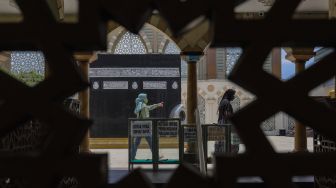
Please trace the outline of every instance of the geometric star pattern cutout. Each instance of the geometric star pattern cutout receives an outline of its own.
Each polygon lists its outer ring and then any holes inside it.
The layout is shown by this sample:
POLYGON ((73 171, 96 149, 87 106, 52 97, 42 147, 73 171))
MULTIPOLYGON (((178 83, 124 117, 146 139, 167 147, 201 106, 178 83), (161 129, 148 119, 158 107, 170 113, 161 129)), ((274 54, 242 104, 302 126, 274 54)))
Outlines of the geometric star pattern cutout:
MULTIPOLYGON (((99 0, 95 1, 79 0, 79 21, 75 23, 58 23, 51 13, 45 0, 28 1, 24 0, 16 0, 24 18, 22 23, 0 23, 0 35, 5 36, 0 43, 0 50, 12 51, 16 50, 43 51, 51 75, 31 89, 4 73, 0 72, 0 90, 0 100, 5 101, 0 107, 1 120, 0 134, 5 134, 10 131, 18 124, 29 117, 33 117, 42 121, 52 128, 52 133, 48 138, 43 151, 34 158, 36 165, 42 165, 35 159, 41 157, 48 160, 65 158, 68 148, 78 145, 91 124, 90 120, 75 116, 65 111, 61 106, 61 102, 67 97, 88 87, 88 83, 84 82, 73 59, 73 53, 77 51, 91 51, 106 50, 106 41, 107 21, 113 19, 135 34, 139 31, 154 9, 161 11, 174 35, 178 37, 189 30, 191 22, 202 16, 210 20, 213 36, 212 47, 224 47, 241 46, 244 52, 230 74, 229 79, 256 96, 256 100, 240 110, 232 117, 232 121, 246 148, 246 154, 235 156, 216 156, 216 171, 212 178, 205 178, 182 165, 176 172, 188 179, 197 179, 201 185, 212 187, 216 185, 233 186, 237 177, 246 176, 261 176, 267 184, 273 187, 293 187, 291 177, 297 175, 328 175, 336 172, 334 163, 335 153, 312 154, 306 153, 277 154, 260 129, 260 123, 278 112, 283 111, 336 142, 336 126, 335 114, 335 110, 329 108, 308 97, 308 92, 329 79, 335 76, 336 64, 335 65, 336 53, 331 54, 305 71, 284 83, 265 72, 262 67, 264 61, 273 47, 284 46, 319 46, 334 47, 336 40, 335 20, 292 20, 293 15, 301 0, 277 0, 263 20, 236 20, 234 10, 235 6, 245 1, 199 0, 194 4, 186 4, 193 8, 187 9, 184 1, 141 0, 135 1, 126 0, 122 1, 99 0), (269 162, 274 162, 272 168, 266 165, 269 162)), ((84 175, 77 171, 81 165, 74 165, 68 170, 85 178, 95 177, 93 186, 100 185, 106 178, 103 173, 98 176, 91 174, 84 175)), ((103 157, 98 160, 88 159, 81 155, 82 165, 104 170, 107 164, 102 165, 103 157)), ((131 174, 129 182, 120 183, 118 187, 139 182, 144 187, 147 181, 137 174, 131 174)), ((20 167, 12 160, 11 172, 19 174, 20 167)), ((177 182, 183 181, 174 175, 169 184, 180 187, 177 182)), ((23 173, 33 180, 38 175, 37 171, 23 173)), ((1 161, 19 159, 4 155, 1 161)), ((5 174, 7 168, 1 168, 0 173, 5 174)), ((40 187, 49 183, 47 177, 40 187)), ((59 166, 70 164, 59 161, 59 166)), ((22 156, 26 161, 31 160, 26 156, 22 156)), ((49 174, 52 169, 46 169, 49 174)))

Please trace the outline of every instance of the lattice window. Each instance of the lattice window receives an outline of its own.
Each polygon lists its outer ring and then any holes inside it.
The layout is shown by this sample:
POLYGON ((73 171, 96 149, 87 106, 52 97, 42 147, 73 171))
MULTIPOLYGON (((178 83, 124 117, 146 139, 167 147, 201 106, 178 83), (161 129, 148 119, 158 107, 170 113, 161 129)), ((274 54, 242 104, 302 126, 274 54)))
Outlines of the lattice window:
POLYGON ((224 79, 226 76, 226 52, 225 48, 217 48, 216 51, 216 67, 217 79, 224 79))
POLYGON ((164 51, 164 54, 180 54, 181 50, 172 42, 169 42, 166 47, 164 51))
POLYGON ((24 51, 16 51, 11 53, 11 72, 15 73, 26 72, 36 72, 39 74, 44 74, 44 70, 45 68, 44 64, 45 60, 42 52, 24 51))
POLYGON ((293 136, 294 134, 296 120, 293 118, 289 116, 288 117, 288 125, 287 129, 288 135, 293 136))
POLYGON ((273 117, 269 118, 262 123, 261 126, 262 130, 265 131, 274 131, 276 130, 275 125, 275 116, 271 116, 273 117))
POLYGON ((238 60, 240 56, 242 53, 242 49, 240 48, 227 48, 226 59, 226 74, 229 75, 229 74, 232 70, 235 64, 238 60))
POLYGON ((126 32, 122 37, 118 44, 117 44, 116 48, 114 52, 116 54, 146 54, 147 52, 146 48, 141 39, 140 36, 133 34, 129 32, 126 32))

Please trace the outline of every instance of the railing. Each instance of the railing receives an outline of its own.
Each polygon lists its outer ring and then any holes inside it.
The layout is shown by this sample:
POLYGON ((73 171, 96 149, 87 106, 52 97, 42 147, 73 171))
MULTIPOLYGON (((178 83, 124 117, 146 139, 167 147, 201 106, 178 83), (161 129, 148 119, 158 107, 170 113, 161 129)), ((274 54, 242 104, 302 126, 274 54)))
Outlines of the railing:
POLYGON ((181 125, 179 119, 159 118, 138 119, 134 118, 129 118, 128 138, 129 142, 128 153, 129 164, 128 166, 129 170, 133 169, 134 165, 139 164, 146 164, 153 165, 153 170, 158 170, 160 164, 179 164, 184 161, 185 147, 189 145, 194 145, 196 149, 192 149, 195 159, 193 163, 197 165, 203 173, 206 173, 208 164, 212 163, 212 161, 208 159, 208 150, 209 152, 208 143, 210 141, 221 142, 225 144, 224 148, 219 152, 231 152, 231 124, 217 125, 219 124, 209 124, 199 125, 200 129, 194 124, 181 125), (176 140, 176 149, 178 152, 175 159, 169 158, 163 159, 159 157, 160 147, 160 139, 164 139, 171 139, 174 143, 176 140), (152 147, 151 158, 145 159, 135 159, 136 154, 133 153, 136 147, 140 147, 139 140, 143 140, 148 136, 152 147))
POLYGON ((150 118, 144 119, 130 118, 128 121, 128 132, 129 148, 128 153, 129 163, 128 167, 131 171, 133 168, 134 164, 149 164, 153 165, 153 170, 158 170, 159 164, 180 164, 182 160, 183 148, 183 141, 181 128, 180 119, 172 118, 150 118), (178 147, 178 154, 176 159, 160 159, 159 152, 159 144, 160 138, 173 138, 177 139, 178 147), (139 147, 139 143, 142 139, 144 138, 150 142, 152 148, 151 151, 151 159, 135 159, 136 153, 137 147, 139 147))

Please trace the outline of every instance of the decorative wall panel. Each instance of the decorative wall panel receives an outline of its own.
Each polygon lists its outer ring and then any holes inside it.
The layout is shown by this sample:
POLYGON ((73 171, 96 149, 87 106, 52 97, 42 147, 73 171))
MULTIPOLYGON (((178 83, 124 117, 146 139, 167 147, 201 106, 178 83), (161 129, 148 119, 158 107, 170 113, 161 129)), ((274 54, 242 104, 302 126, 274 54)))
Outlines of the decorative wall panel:
POLYGON ((167 89, 167 82, 165 81, 144 81, 143 84, 143 89, 163 89, 163 90, 167 89))
POLYGON ((127 32, 121 37, 121 38, 119 42, 116 47, 114 54, 146 54, 147 52, 146 48, 142 41, 141 40, 140 36, 132 34, 133 33, 127 32))
POLYGON ((179 68, 144 68, 134 67, 130 67, 126 69, 124 68, 90 68, 90 71, 89 76, 93 78, 94 77, 111 77, 109 78, 118 77, 163 77, 161 78, 170 77, 175 77, 175 78, 180 76, 180 72, 179 68))
POLYGON ((42 52, 22 51, 16 51, 11 53, 11 71, 15 73, 26 72, 31 72, 33 71, 39 74, 43 75, 44 73, 45 65, 44 67, 45 61, 45 60, 42 52))

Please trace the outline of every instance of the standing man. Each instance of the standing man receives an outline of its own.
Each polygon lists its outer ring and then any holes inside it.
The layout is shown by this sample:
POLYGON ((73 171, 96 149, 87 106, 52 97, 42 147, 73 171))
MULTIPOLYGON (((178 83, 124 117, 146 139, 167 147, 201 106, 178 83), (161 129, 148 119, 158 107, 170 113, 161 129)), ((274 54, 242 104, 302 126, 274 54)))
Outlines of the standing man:
MULTIPOLYGON (((150 111, 160 107, 163 107, 163 102, 157 103, 159 104, 147 105, 148 101, 147 94, 143 93, 140 93, 136 99, 135 101, 136 105, 134 111, 135 115, 136 113, 137 118, 142 119, 149 118, 150 116, 149 110, 150 111)), ((131 159, 134 160, 137 152, 138 147, 141 141, 141 138, 143 137, 136 137, 133 146, 132 144, 131 159)), ((145 138, 149 146, 151 151, 152 151, 152 137, 150 136, 146 136, 145 138)))

